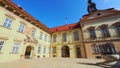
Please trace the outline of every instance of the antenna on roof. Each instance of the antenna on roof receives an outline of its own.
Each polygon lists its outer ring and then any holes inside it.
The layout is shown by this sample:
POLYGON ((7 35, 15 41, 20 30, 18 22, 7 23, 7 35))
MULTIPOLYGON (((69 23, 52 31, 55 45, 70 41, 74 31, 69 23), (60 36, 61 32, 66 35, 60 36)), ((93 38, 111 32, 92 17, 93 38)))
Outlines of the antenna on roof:
POLYGON ((65 25, 69 24, 68 23, 68 17, 67 16, 65 17, 66 23, 65 25))

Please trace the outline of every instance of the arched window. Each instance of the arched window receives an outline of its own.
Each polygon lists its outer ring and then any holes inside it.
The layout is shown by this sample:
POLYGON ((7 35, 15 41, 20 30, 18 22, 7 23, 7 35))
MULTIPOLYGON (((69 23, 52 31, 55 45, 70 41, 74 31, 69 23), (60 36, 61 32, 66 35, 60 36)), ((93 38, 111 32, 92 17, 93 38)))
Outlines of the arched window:
POLYGON ((105 38, 106 38, 110 37, 110 33, 108 29, 108 25, 106 24, 104 24, 98 27, 100 28, 102 32, 102 36, 105 38))
POLYGON ((108 38, 106 37, 110 37, 110 35, 109 30, 105 27, 101 28, 103 36, 103 37, 108 38))
POLYGON ((87 28, 89 32, 90 39, 95 39, 96 37, 95 27, 94 26, 90 26, 92 27, 87 28))

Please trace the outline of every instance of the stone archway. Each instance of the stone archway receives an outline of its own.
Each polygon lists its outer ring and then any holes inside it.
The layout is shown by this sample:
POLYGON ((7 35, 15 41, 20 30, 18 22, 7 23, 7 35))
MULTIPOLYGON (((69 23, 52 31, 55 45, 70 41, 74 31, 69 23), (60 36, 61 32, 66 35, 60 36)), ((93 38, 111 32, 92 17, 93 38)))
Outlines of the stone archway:
POLYGON ((32 46, 27 46, 25 52, 25 59, 32 59, 33 57, 34 47, 32 46))
POLYGON ((62 53, 62 57, 70 57, 70 50, 68 46, 63 46, 61 49, 62 53))

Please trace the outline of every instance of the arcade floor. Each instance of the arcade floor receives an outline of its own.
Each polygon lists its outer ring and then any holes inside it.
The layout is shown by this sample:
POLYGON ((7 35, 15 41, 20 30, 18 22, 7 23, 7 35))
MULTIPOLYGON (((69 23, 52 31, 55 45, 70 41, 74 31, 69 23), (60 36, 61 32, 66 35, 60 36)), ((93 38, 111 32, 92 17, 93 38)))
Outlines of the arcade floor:
POLYGON ((16 61, 2 62, 0 62, 0 68, 120 68, 120 67, 112 66, 107 65, 99 64, 100 62, 104 62, 104 60, 92 59, 79 59, 65 58, 40 58, 38 59, 24 59, 16 61))

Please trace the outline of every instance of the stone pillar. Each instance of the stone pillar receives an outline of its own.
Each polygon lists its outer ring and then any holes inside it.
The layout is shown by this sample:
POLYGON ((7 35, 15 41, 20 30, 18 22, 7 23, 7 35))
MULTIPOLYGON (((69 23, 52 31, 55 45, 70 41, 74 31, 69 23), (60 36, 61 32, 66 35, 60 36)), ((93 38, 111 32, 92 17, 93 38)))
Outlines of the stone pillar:
POLYGON ((70 51, 70 58, 74 58, 74 52, 75 54, 74 50, 74 46, 73 45, 69 45, 70 51))

